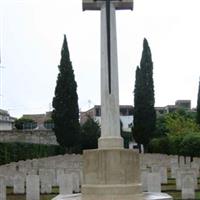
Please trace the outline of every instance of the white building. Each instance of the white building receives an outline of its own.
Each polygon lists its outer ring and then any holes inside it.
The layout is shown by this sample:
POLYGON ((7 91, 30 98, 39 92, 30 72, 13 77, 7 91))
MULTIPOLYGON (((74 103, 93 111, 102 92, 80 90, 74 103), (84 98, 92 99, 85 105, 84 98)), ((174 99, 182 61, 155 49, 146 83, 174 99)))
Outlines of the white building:
MULTIPOLYGON (((120 119, 122 123, 122 125, 123 131, 127 132, 131 132, 131 128, 133 123, 133 106, 129 105, 120 105, 120 119)), ((87 120, 89 116, 90 117, 94 119, 96 121, 101 125, 101 107, 99 105, 95 105, 94 107, 89 110, 84 112, 80 112, 80 124, 84 124, 87 120)))
POLYGON ((12 130, 13 129, 14 121, 15 119, 9 115, 8 111, 7 111, 0 109, 0 131, 12 130))

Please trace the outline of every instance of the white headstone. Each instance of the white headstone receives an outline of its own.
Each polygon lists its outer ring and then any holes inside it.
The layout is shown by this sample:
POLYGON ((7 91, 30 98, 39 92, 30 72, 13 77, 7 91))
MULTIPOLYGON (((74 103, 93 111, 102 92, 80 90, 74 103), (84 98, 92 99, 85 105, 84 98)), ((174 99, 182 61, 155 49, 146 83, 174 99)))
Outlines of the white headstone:
POLYGON ((0 176, 0 200, 6 200, 6 191, 5 180, 3 176, 0 176))
POLYGON ((40 189, 39 176, 37 175, 29 175, 27 176, 26 177, 26 200, 40 200, 40 189))
POLYGON ((72 194, 73 192, 73 179, 72 174, 63 174, 62 176, 58 178, 59 184, 59 194, 65 195, 66 194, 72 194))
POLYGON ((195 162, 191 162, 191 168, 195 170, 197 175, 198 178, 200 174, 199 173, 199 164, 195 162))
POLYGON ((189 174, 186 174, 182 179, 182 199, 195 199, 195 188, 194 177, 189 174))
POLYGON ((148 192, 161 192, 161 182, 160 173, 149 173, 148 175, 147 182, 148 192))
POLYGON ((182 179, 185 175, 189 174, 193 177, 194 181, 195 188, 196 190, 198 186, 197 181, 196 171, 193 169, 179 169, 177 170, 176 183, 176 189, 179 190, 182 188, 182 179))
POLYGON ((147 182, 149 171, 147 170, 142 170, 141 173, 141 178, 142 188, 143 192, 146 192, 148 190, 148 186, 147 182))
POLYGON ((160 173, 160 169, 161 167, 158 163, 151 166, 151 172, 156 173, 160 173))
POLYGON ((161 167, 160 170, 161 179, 161 183, 167 184, 168 182, 167 169, 166 167, 161 167))
POLYGON ((77 172, 73 172, 72 174, 73 178, 73 190, 75 193, 79 193, 80 191, 80 177, 78 173, 77 172))
POLYGON ((176 172, 178 168, 179 170, 178 163, 171 163, 171 178, 176 178, 176 172))
POLYGON ((44 169, 40 169, 39 172, 40 181, 41 185, 41 192, 42 194, 47 193, 51 193, 52 189, 53 175, 51 172, 51 170, 44 169))
POLYGON ((61 177, 65 174, 65 170, 63 169, 58 168, 57 170, 56 168, 56 183, 58 187, 59 185, 60 180, 58 179, 63 178, 61 177))
POLYGON ((185 160, 184 156, 180 156, 179 159, 179 166, 180 168, 184 166, 185 164, 185 160))
POLYGON ((14 177, 14 186, 13 190, 15 194, 24 194, 25 192, 25 178, 24 174, 20 173, 17 173, 14 177))

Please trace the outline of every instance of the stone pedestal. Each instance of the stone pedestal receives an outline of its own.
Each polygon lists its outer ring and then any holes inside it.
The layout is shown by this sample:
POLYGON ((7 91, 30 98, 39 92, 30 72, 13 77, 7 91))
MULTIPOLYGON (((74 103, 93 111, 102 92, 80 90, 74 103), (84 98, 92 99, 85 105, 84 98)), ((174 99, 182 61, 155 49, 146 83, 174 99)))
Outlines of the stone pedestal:
POLYGON ((143 199, 141 186, 140 182, 139 159, 139 155, 132 150, 118 149, 98 149, 94 150, 88 150, 84 151, 83 158, 84 161, 83 166, 83 175, 82 196, 82 200, 134 200, 139 200, 143 199))

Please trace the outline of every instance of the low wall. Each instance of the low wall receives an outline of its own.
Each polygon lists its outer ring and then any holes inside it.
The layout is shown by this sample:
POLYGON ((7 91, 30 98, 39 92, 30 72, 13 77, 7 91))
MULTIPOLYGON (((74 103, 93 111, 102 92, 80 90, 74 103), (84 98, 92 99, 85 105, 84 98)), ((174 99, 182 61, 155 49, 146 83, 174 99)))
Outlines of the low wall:
POLYGON ((44 144, 50 144, 57 145, 56 137, 53 131, 46 130, 42 130, 26 131, 13 130, 11 131, 0 131, 0 142, 22 142, 27 143, 44 144))

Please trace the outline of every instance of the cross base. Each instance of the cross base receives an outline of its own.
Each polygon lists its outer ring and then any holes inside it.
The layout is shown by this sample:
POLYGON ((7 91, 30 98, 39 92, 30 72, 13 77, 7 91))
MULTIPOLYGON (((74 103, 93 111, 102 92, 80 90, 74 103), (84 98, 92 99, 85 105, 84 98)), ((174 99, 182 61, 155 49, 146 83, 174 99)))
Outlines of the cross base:
POLYGON ((132 150, 124 149, 97 149, 93 150, 88 150, 84 151, 83 156, 83 173, 82 196, 82 200, 143 200, 142 190, 140 182, 139 158, 139 154, 132 150))
POLYGON ((98 140, 98 148, 101 149, 122 149, 123 147, 123 138, 119 137, 100 137, 98 140))

